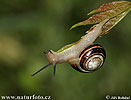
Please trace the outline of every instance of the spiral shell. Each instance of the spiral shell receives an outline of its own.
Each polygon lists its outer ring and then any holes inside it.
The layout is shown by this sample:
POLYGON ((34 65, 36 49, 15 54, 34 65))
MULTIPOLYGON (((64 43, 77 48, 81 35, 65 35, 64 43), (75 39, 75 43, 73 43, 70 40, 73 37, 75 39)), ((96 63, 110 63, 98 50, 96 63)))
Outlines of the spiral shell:
POLYGON ((79 62, 78 64, 76 60, 76 64, 71 62, 70 61, 71 66, 77 70, 77 71, 84 72, 92 72, 98 69, 102 66, 104 62, 106 57, 106 53, 104 49, 101 45, 97 44, 93 44, 89 46, 82 51, 79 56, 79 62))

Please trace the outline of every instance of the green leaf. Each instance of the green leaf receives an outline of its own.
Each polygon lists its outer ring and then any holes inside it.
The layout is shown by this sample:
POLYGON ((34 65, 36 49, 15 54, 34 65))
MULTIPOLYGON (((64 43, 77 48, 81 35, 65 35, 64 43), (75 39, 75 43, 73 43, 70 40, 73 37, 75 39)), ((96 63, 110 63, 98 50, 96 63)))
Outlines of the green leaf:
POLYGON ((122 8, 120 7, 124 6, 122 7, 127 6, 131 4, 131 2, 125 1, 115 1, 111 3, 104 4, 101 6, 100 7, 100 8, 94 10, 87 14, 89 15, 95 13, 101 12, 113 9, 118 8, 122 8))
POLYGON ((102 29, 102 33, 99 35, 102 36, 107 33, 119 22, 127 15, 130 10, 131 12, 131 9, 128 10, 122 13, 117 16, 114 17, 110 19, 103 25, 102 29))
POLYGON ((111 19, 127 11, 131 11, 128 9, 131 9, 131 2, 125 1, 116 1, 114 2, 102 5, 101 7, 95 10, 94 10, 87 15, 92 14, 97 12, 101 12, 98 14, 96 14, 92 16, 86 20, 78 23, 72 26, 71 29, 72 29, 79 26, 91 24, 96 24, 101 22, 106 19, 111 19))

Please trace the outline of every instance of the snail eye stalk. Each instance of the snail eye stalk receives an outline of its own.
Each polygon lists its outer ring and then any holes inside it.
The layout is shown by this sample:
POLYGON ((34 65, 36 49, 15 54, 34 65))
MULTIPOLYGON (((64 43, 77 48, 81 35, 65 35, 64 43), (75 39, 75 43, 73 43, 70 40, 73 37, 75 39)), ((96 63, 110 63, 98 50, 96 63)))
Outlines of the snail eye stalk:
POLYGON ((55 77, 56 68, 56 64, 54 64, 54 75, 55 77))
POLYGON ((35 75, 47 67, 51 65, 50 63, 48 64, 47 65, 43 67, 39 70, 30 76, 34 76, 35 75))

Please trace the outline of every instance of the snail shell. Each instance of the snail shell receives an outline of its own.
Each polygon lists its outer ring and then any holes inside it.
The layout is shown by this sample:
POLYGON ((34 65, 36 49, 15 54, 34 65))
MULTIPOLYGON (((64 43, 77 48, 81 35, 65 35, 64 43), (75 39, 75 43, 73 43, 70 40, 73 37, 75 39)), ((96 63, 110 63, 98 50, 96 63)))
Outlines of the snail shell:
POLYGON ((102 67, 100 66, 102 66, 104 62, 106 57, 106 53, 104 49, 101 45, 97 44, 93 44, 89 46, 83 50, 82 51, 80 54, 78 59, 74 59, 69 61, 69 62, 73 68, 80 72, 92 72, 100 68, 102 67))

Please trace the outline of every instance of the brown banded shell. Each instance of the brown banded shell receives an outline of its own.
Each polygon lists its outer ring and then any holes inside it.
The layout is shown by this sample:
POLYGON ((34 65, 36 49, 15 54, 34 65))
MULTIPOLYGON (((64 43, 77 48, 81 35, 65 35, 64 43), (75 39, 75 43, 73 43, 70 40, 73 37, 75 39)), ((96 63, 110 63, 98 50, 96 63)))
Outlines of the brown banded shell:
POLYGON ((77 71, 84 72, 92 72, 98 69, 102 66, 104 62, 106 57, 106 53, 104 49, 101 45, 97 44, 93 44, 89 46, 82 51, 79 56, 79 63, 74 64, 70 63, 72 67, 76 69, 77 71))

